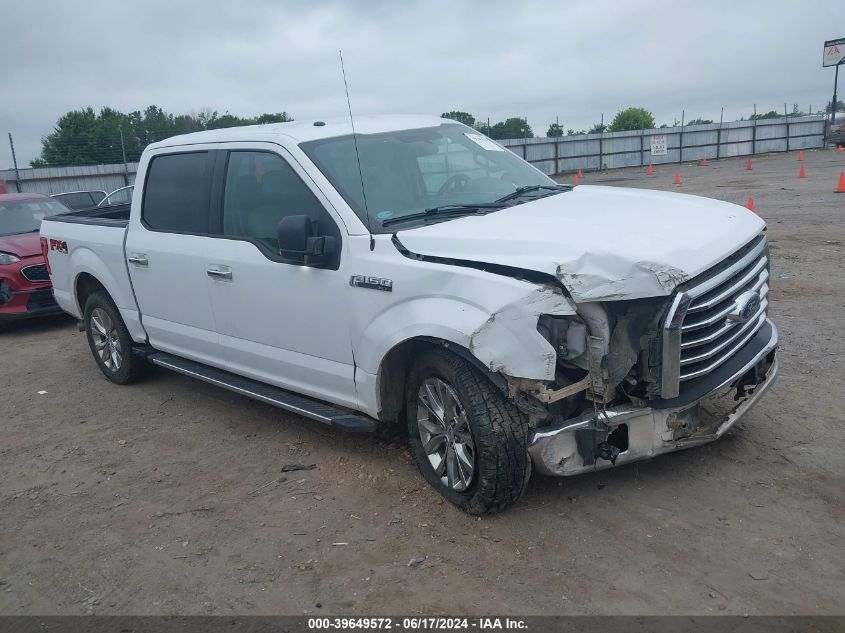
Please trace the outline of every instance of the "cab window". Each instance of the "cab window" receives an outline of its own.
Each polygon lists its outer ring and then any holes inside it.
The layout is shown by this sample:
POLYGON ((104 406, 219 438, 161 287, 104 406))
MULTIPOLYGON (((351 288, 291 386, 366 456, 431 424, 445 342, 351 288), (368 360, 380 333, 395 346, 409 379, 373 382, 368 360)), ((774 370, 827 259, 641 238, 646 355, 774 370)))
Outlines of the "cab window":
POLYGON ((286 161, 275 153, 256 151, 231 151, 228 158, 223 201, 223 236, 241 238, 254 242, 267 254, 278 256, 277 227, 282 218, 291 215, 307 215, 313 223, 315 235, 333 235, 339 241, 340 236, 337 227, 321 203, 286 161))
POLYGON ((211 179, 212 160, 207 152, 191 152, 178 154, 158 155, 153 158, 148 169, 142 209, 142 219, 147 226, 155 231, 198 234, 209 234, 209 190, 211 179))

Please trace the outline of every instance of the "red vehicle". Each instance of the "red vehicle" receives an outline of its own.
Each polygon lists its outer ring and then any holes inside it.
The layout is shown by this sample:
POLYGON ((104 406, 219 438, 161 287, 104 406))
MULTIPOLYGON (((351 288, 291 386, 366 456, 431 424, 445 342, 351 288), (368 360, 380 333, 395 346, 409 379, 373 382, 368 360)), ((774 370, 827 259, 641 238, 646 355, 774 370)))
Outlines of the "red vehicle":
POLYGON ((28 193, 24 194, 0 194, 0 327, 7 322, 16 319, 56 314, 62 312, 53 299, 49 274, 39 235, 41 220, 45 217, 69 212, 69 208, 46 196, 28 193))

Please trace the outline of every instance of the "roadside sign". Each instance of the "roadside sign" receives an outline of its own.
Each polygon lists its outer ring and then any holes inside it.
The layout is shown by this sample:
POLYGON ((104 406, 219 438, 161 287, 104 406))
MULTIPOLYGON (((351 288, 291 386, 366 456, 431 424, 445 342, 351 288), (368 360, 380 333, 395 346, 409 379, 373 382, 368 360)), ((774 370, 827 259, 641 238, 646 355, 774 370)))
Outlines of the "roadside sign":
POLYGON ((834 66, 841 64, 845 59, 845 38, 827 41, 824 44, 823 67, 834 66))
POLYGON ((653 135, 650 138, 651 156, 665 155, 667 154, 666 137, 665 134, 653 135))

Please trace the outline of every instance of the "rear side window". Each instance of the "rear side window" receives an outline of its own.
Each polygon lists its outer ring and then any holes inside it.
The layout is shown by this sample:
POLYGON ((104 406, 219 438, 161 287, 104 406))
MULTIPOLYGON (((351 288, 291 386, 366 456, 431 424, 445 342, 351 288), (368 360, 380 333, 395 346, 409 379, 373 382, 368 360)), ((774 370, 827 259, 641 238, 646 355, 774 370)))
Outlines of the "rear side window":
POLYGON ((209 209, 209 192, 211 176, 211 163, 208 151, 155 156, 148 169, 142 209, 142 219, 148 227, 154 230, 166 232, 205 234, 209 233, 210 214, 209 209))

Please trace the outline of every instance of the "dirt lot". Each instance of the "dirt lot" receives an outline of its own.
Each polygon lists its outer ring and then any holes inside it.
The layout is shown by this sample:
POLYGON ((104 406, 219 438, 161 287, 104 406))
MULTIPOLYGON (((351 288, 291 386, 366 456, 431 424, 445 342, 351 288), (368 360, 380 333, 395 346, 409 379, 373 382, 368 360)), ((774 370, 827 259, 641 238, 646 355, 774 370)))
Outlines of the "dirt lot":
POLYGON ((771 313, 781 331, 780 382, 735 430, 715 444, 603 473, 562 480, 535 477, 523 502, 505 514, 477 519, 458 512, 425 486, 404 447, 369 437, 345 436, 262 404, 163 370, 142 385, 118 388, 101 377, 75 324, 65 317, 18 325, 0 335, 0 614, 103 614, 416 613, 613 614, 713 613, 842 614, 845 601, 845 442, 843 318, 845 314, 845 196, 833 193, 845 154, 806 152, 807 179, 799 180, 795 154, 755 159, 751 173, 739 159, 682 167, 683 185, 671 184, 675 166, 659 168, 651 178, 638 168, 585 177, 581 182, 657 188, 711 196, 743 204, 753 194, 759 214, 768 221, 773 260, 771 313), (318 464, 315 470, 281 474, 283 464, 318 464), (418 555, 428 557, 418 568, 407 564, 418 555))

